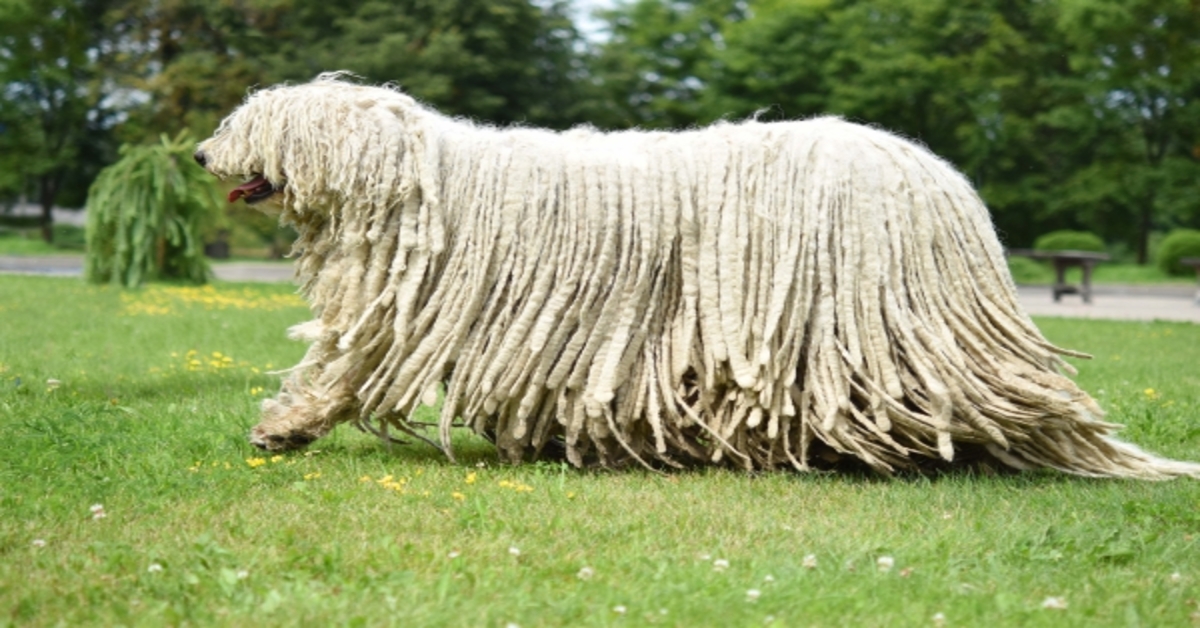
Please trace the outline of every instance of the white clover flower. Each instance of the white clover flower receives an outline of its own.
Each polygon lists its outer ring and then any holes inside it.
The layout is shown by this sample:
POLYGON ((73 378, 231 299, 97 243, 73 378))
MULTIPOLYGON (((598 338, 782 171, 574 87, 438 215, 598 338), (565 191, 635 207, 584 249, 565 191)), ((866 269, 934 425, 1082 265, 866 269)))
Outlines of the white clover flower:
POLYGON ((448 553, 448 558, 453 559, 458 557, 462 554, 459 551, 455 550, 448 553))
POLYGON ((584 580, 588 580, 592 578, 595 574, 593 568, 586 566, 581 568, 577 574, 577 578, 584 580))
POLYGON ((158 573, 163 571, 162 565, 155 563, 151 563, 146 570, 150 573, 158 573))
POLYGON ((932 621, 935 627, 940 628, 945 625, 946 619, 944 613, 939 612, 932 615, 932 621))
POLYGON ((243 580, 248 578, 249 574, 248 570, 238 570, 235 575, 238 580, 243 580))
POLYGON ((521 553, 520 549, 514 546, 513 546, 508 549, 508 553, 513 556, 516 557, 520 555, 521 553))
POLYGON ((1068 607, 1067 601, 1061 597, 1048 597, 1042 602, 1041 606, 1043 609, 1064 610, 1068 607))
POLYGON ((46 546, 46 540, 38 538, 40 539, 34 539, 32 542, 33 547, 40 548, 46 546))
POLYGON ((802 562, 802 566, 807 569, 815 569, 818 564, 817 557, 813 554, 809 554, 804 557, 802 562))
POLYGON ((703 561, 707 561, 711 560, 711 555, 709 554, 702 554, 698 556, 699 560, 703 561))
POLYGON ((775 579, 773 575, 767 574, 769 575, 764 576, 764 582, 770 583, 775 581, 775 579))
POLYGON ((626 614, 627 608, 623 605, 618 605, 613 607, 613 612, 619 614, 626 614))
POLYGON ((713 561, 713 567, 714 571, 723 571, 729 567, 729 561, 724 559, 717 559, 713 561))
POLYGON ((889 556, 882 556, 877 559, 876 563, 877 567, 880 572, 889 572, 894 566, 895 562, 893 557, 889 556))
POLYGON ((1170 582, 1177 583, 1181 582, 1183 578, 1181 572, 1173 572, 1169 577, 1170 582))
POLYGON ((757 589, 750 589, 746 591, 747 602, 755 602, 761 595, 761 591, 757 589))

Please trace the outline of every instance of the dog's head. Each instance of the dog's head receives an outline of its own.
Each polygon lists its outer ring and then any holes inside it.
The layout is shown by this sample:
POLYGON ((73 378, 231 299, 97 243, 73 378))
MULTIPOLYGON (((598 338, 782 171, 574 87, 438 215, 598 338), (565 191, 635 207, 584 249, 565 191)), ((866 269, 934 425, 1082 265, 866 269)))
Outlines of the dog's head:
POLYGON ((241 199, 249 203, 274 202, 295 213, 329 212, 348 203, 371 204, 392 202, 404 186, 400 185, 406 144, 405 117, 418 106, 411 98, 393 89, 357 85, 341 79, 341 75, 328 73, 307 84, 269 88, 252 93, 243 104, 222 121, 212 137, 202 142, 194 155, 197 162, 219 178, 241 181, 229 194, 230 203, 241 199))

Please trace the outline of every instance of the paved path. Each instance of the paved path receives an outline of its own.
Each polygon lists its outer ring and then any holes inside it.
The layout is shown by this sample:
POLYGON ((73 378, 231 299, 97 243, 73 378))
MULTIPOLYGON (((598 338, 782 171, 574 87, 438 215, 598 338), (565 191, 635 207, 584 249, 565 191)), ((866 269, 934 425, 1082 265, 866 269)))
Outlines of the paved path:
POLYGON ((1019 286, 1018 293, 1023 307, 1033 316, 1048 316, 1099 319, 1136 320, 1164 320, 1200 323, 1200 303, 1195 302, 1196 289, 1189 286, 1117 286, 1093 285, 1092 304, 1084 304, 1079 295, 1064 295, 1058 304, 1053 301, 1051 287, 1047 286, 1019 286))
MULTIPOLYGON (((66 276, 82 276, 83 268, 83 259, 81 255, 65 255, 7 256, 0 256, 0 273, 32 274, 66 276)), ((289 262, 269 262, 240 261, 236 262, 214 262, 212 266, 217 279, 228 281, 262 281, 271 282, 290 281, 293 277, 293 265, 289 262)))
MULTIPOLYGON (((1033 316, 1045 316, 1130 320, 1164 320, 1200 323, 1200 304, 1195 302, 1196 288, 1187 285, 1167 286, 1118 286, 1094 285, 1092 305, 1084 305, 1078 295, 1064 295, 1060 303, 1053 302, 1050 286, 1021 286, 1018 291, 1022 305, 1033 316)), ((0 273, 15 273, 72 276, 81 276, 83 264, 81 255, 56 255, 52 256, 0 256, 0 273)), ((215 262, 212 267, 218 279, 228 281, 291 281, 293 274, 292 264, 284 262, 215 262)))

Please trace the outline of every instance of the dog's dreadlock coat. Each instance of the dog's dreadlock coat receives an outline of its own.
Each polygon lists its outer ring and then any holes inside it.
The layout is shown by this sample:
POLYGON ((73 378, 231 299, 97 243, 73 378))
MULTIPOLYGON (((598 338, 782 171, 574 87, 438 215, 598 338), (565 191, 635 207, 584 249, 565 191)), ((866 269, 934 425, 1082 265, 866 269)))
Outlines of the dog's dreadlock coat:
POLYGON ((674 466, 723 461, 749 468, 811 468, 853 458, 883 472, 972 460, 1019 469, 1052 468, 1079 475, 1157 478, 1200 474, 1199 466, 1160 459, 1112 438, 1098 406, 1066 376, 1065 351, 1047 342, 1019 305, 988 211, 965 178, 927 150, 885 132, 829 118, 777 123, 724 123, 685 132, 496 129, 444 117, 394 89, 362 86, 324 75, 311 83, 256 91, 200 146, 196 156, 216 176, 246 179, 229 197, 281 204, 283 221, 298 229, 298 274, 316 319, 292 331, 312 343, 252 431, 251 442, 270 451, 303 446, 345 421, 381 435, 421 431, 408 417, 421 404, 441 404, 439 446, 451 456, 450 429, 458 424, 490 436, 509 461, 531 459, 551 443, 575 464, 674 466))

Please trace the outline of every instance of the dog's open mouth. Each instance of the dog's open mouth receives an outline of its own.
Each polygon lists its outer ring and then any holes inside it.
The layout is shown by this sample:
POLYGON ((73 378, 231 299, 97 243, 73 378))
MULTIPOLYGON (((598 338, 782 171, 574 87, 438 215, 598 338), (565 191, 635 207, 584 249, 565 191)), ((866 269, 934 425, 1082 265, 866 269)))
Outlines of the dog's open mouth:
POLYGON ((256 175, 248 181, 230 191, 228 197, 228 202, 233 203, 240 199, 244 199, 247 204, 253 204, 264 200, 275 194, 278 190, 272 183, 268 181, 261 175, 256 175))

